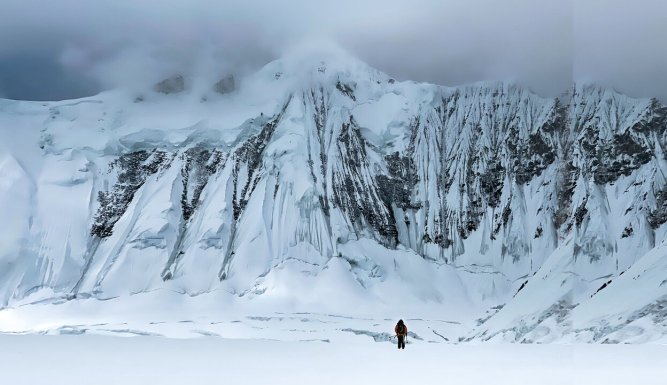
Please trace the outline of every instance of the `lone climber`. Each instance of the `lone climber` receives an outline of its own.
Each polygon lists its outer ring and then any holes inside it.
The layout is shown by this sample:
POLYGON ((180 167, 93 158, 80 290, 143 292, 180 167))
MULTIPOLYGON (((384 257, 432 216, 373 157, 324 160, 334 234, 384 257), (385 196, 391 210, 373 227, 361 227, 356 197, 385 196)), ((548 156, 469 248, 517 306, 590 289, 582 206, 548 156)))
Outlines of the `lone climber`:
POLYGON ((408 333, 408 330, 402 319, 400 320, 399 320, 395 327, 395 332, 397 336, 398 340, 398 349, 405 349, 405 339, 408 333))

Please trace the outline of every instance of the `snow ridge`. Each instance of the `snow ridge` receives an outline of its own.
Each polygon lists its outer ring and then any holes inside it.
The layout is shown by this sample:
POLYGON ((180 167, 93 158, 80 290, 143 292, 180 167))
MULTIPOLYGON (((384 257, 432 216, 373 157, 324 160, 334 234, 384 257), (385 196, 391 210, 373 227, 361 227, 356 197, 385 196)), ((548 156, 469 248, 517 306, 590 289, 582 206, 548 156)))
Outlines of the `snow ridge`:
POLYGON ((644 341, 665 333, 667 326, 664 310, 667 285, 653 280, 648 271, 667 273, 663 262, 667 209, 667 108, 654 99, 635 99, 592 85, 575 85, 561 98, 542 98, 515 84, 485 82, 454 88, 396 80, 345 54, 300 53, 271 63, 246 78, 225 77, 224 91, 215 96, 184 86, 138 96, 118 90, 75 101, 40 103, 3 101, 0 105, 0 133, 16 143, 0 152, 0 219, 7 230, 0 240, 0 306, 9 307, 38 300, 109 299, 162 289, 194 296, 220 291, 244 300, 279 301, 289 298, 308 307, 301 286, 325 293, 334 286, 355 303, 383 303, 399 292, 410 303, 459 314, 471 325, 466 339, 542 342, 567 339, 582 341, 644 341), (623 293, 622 307, 610 309, 611 293, 623 293), (15 126, 27 133, 14 136, 15 126))

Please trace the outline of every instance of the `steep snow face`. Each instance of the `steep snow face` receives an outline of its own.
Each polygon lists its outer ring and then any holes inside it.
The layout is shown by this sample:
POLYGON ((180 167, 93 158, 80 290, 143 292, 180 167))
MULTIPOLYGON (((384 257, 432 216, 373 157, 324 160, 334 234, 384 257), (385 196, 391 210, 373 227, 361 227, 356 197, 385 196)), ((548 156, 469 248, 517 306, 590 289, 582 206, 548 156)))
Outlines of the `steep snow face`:
POLYGON ((583 183, 577 183, 572 192, 575 212, 575 225, 577 270, 588 278, 622 272, 663 239, 665 218, 665 157, 667 109, 654 100, 633 100, 618 94, 592 87, 579 87, 574 90, 572 128, 577 138, 573 151, 573 163, 583 183), (596 266, 596 272, 587 273, 587 266, 596 266))
MULTIPOLYGON (((544 99, 514 84, 482 83, 456 88, 397 81, 344 54, 301 53, 270 63, 253 75, 226 81, 225 92, 209 93, 187 84, 170 93, 149 92, 139 95, 114 90, 81 100, 49 103, 0 101, 0 132, 7 140, 0 157, 0 217, 5 230, 0 239, 0 303, 4 306, 52 298, 110 298, 164 289, 191 295, 220 291, 246 300, 316 302, 316 294, 337 297, 332 306, 345 307, 346 303, 388 303, 397 298, 478 321, 469 338, 539 341, 553 340, 578 330, 577 338, 599 340, 602 328, 592 325, 607 315, 582 310, 582 323, 572 326, 571 309, 602 309, 597 289, 640 263, 661 254, 667 219, 667 157, 667 109, 654 100, 636 100, 598 87, 577 85, 559 99, 544 99)), ((667 285, 643 286, 640 273, 636 286, 625 279, 622 287, 639 292, 626 304, 628 313, 663 303, 667 285)), ((654 309, 657 315, 643 314, 644 323, 665 327, 665 313, 654 309)))

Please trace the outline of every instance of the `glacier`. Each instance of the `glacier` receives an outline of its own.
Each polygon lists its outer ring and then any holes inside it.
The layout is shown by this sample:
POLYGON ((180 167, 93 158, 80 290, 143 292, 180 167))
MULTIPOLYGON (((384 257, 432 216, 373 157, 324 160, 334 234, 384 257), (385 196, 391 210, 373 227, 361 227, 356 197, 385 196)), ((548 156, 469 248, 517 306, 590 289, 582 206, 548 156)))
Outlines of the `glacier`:
MULTIPOLYGON (((199 315, 278 312, 371 315, 370 319, 409 313, 431 320, 451 320, 447 341, 573 342, 658 342, 667 339, 667 108, 655 99, 635 99, 594 84, 574 84, 561 96, 547 99, 511 82, 483 82, 456 87, 397 80, 342 52, 306 52, 283 57, 246 76, 227 75, 209 82, 177 74, 149 90, 111 90, 92 97, 58 102, 0 101, 0 332, 61 330, 86 313, 146 311, 146 324, 158 314, 195 312, 199 315), (49 314, 62 316, 62 324, 41 322, 49 314)), ((370 331, 376 323, 369 321, 362 328, 370 331)))

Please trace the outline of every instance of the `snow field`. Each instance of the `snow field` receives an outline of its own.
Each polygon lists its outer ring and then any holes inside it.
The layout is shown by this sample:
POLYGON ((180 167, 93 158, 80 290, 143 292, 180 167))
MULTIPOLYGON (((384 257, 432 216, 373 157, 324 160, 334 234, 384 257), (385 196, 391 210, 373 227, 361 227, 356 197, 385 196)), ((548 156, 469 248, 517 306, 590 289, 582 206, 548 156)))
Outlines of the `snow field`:
POLYGON ((0 335, 0 383, 15 385, 93 383, 98 385, 191 384, 225 383, 234 384, 367 384, 538 385, 623 385, 628 384, 663 385, 667 371, 667 345, 513 345, 497 344, 461 345, 413 343, 400 351, 388 343, 374 343, 371 339, 361 338, 345 343, 297 342, 258 340, 235 340, 207 337, 195 339, 172 339, 157 337, 142 337, 124 338, 85 335, 77 336, 0 335))

